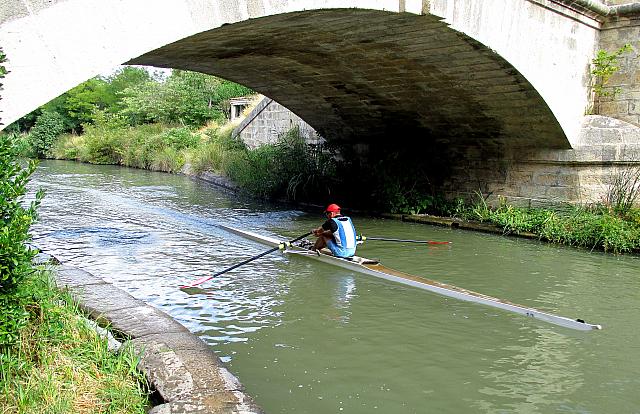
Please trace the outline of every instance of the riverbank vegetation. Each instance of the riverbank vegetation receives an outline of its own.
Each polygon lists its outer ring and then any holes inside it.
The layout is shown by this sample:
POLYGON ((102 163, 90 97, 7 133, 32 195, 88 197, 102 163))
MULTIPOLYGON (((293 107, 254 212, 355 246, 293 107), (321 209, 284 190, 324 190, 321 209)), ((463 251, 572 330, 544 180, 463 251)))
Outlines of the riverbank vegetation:
POLYGON ((136 370, 138 358, 131 348, 125 348, 116 354, 108 350, 106 341, 88 326, 69 296, 54 287, 49 270, 31 265, 37 251, 28 247, 30 241, 29 228, 37 218, 37 210, 45 194, 40 190, 27 202, 27 185, 36 165, 33 161, 27 164, 18 158, 19 149, 12 135, 0 134, 0 405, 3 413, 144 413, 147 405, 146 392, 143 388, 143 379, 136 370))
POLYGON ((480 194, 473 203, 458 209, 454 214, 461 218, 494 224, 505 234, 533 233, 542 240, 574 246, 616 253, 640 252, 640 209, 631 207, 623 209, 616 208, 615 205, 604 203, 583 206, 573 205, 564 205, 546 208, 525 208, 512 206, 503 201, 493 207, 489 206, 480 194))
POLYGON ((441 215, 493 224, 505 234, 534 233, 542 240, 619 253, 640 251, 640 212, 634 205, 640 185, 640 171, 614 180, 610 196, 597 205, 524 208, 510 205, 502 199, 490 206, 482 192, 450 201, 437 193, 437 187, 431 180, 448 168, 434 160, 428 163, 409 145, 373 149, 365 157, 348 146, 325 143, 311 145, 304 142, 296 128, 280 136, 278 142, 251 149, 230 136, 234 125, 228 122, 228 102, 230 98, 252 93, 247 88, 203 74, 175 71, 166 79, 156 79, 140 68, 126 68, 108 78, 90 80, 41 108, 37 116, 25 117, 18 128, 21 132, 32 119, 30 133, 21 135, 24 152, 33 156, 75 160, 92 163, 120 165, 169 172, 201 173, 207 171, 227 177, 247 194, 259 198, 323 204, 337 200, 356 209, 374 212, 441 215))

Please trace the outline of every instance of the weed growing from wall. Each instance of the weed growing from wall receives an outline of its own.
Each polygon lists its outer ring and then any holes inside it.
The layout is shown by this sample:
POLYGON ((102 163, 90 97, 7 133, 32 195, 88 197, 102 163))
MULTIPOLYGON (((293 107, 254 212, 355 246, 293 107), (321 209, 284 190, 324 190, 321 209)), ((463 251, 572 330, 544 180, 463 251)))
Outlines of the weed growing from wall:
POLYGON ((604 97, 613 98, 622 91, 620 87, 610 87, 608 83, 611 77, 620 70, 620 60, 623 54, 633 51, 631 44, 626 44, 612 53, 604 50, 599 50, 592 62, 591 74, 592 90, 594 94, 594 99, 598 105, 604 97))

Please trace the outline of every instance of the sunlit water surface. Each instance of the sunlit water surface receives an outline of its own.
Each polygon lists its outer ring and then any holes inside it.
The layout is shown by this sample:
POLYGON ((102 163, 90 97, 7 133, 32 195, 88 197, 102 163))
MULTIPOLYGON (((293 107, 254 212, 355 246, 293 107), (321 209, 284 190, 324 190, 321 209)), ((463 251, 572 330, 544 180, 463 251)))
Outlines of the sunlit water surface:
POLYGON ((122 168, 50 161, 41 163, 32 186, 47 189, 39 223, 33 228, 37 245, 65 262, 98 275, 174 317, 209 344, 245 385, 248 393, 269 413, 640 413, 640 260, 510 238, 388 220, 354 217, 359 233, 372 236, 453 241, 450 246, 405 245, 370 241, 358 248, 361 255, 380 258, 387 266, 558 314, 604 325, 603 331, 580 332, 358 274, 301 257, 286 257, 276 252, 208 282, 203 292, 191 295, 177 288, 181 283, 214 273, 269 248, 218 229, 216 223, 292 238, 306 232, 323 221, 321 215, 243 200, 186 177, 122 168))

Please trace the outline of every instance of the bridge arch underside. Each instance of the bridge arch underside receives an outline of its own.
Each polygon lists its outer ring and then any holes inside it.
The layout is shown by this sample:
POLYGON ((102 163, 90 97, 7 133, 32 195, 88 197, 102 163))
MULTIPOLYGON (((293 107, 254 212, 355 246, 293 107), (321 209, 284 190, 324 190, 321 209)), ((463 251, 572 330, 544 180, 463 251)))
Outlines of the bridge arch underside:
POLYGON ((569 142, 556 119, 538 92, 516 69, 486 46, 451 28, 436 16, 353 9, 331 9, 296 12, 269 16, 227 25, 186 38, 140 56, 126 63, 192 70, 212 74, 246 85, 281 103, 314 127, 326 139, 373 146, 391 140, 397 145, 422 148, 474 146, 495 154, 520 148, 570 148, 569 142))

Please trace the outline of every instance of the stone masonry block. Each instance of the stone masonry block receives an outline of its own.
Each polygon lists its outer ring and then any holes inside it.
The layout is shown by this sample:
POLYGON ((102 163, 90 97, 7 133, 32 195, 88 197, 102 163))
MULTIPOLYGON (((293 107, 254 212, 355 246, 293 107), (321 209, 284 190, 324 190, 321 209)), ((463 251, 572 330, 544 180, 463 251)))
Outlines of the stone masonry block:
MULTIPOLYGON (((199 408, 195 411, 175 411, 178 412, 229 413, 245 412, 250 413, 262 413, 261 409, 255 405, 251 398, 244 394, 242 384, 221 363, 213 351, 202 342, 196 343, 190 333, 178 333, 167 335, 152 335, 132 341, 136 350, 142 353, 139 368, 154 386, 167 403, 176 403, 183 409, 181 402, 188 401, 190 409, 199 408)), ((150 412, 165 413, 169 407, 165 404, 150 412)))
POLYGON ((627 114, 621 114, 616 117, 619 119, 632 124, 635 125, 640 125, 640 122, 638 122, 639 115, 627 114))
POLYGON ((166 314, 159 310, 146 305, 137 307, 120 309, 113 311, 105 312, 104 317, 111 322, 112 329, 129 334, 133 338, 137 338, 157 334, 181 333, 188 332, 186 328, 166 314))
POLYGON ((578 193, 576 189, 571 187, 558 186, 560 187, 547 187, 545 193, 545 197, 551 200, 563 201, 564 200, 576 200, 578 197, 578 193))
POLYGON ((74 267, 66 266, 61 266, 56 269, 55 274, 56 284, 60 287, 66 287, 70 288, 87 285, 106 284, 104 280, 95 276, 90 273, 74 267))
POLYGON ((70 288, 73 298, 84 305, 82 307, 91 315, 96 318, 100 316, 116 310, 127 309, 140 306, 145 303, 133 297, 133 296, 109 283, 97 284, 79 286, 70 288))
MULTIPOLYGON (((568 168, 564 168, 555 174, 552 174, 551 177, 553 177, 553 184, 548 184, 551 186, 579 186, 579 179, 577 175, 575 170, 568 168)), ((541 175, 538 177, 544 177, 549 175, 541 175)))
POLYGON ((148 380, 160 394, 164 401, 169 402, 188 398, 193 393, 194 389, 193 377, 173 350, 160 344, 149 343, 142 347, 136 346, 136 350, 143 353, 138 368, 144 373, 148 380))
POLYGON ((598 104, 598 112, 602 115, 614 116, 622 114, 628 114, 628 101, 613 101, 611 102, 602 102, 598 104))

